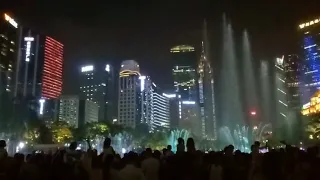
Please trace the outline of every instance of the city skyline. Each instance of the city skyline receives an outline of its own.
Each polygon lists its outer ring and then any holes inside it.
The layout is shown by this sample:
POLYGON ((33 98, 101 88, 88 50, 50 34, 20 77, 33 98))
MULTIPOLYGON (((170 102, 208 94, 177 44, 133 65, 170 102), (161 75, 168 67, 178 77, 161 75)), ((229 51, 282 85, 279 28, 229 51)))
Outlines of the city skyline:
POLYGON ((187 0, 183 3, 147 3, 131 6, 129 2, 124 5, 109 4, 112 7, 101 8, 97 2, 71 4, 67 2, 52 4, 30 4, 6 11, 0 13, 0 111, 1 119, 9 119, 13 122, 0 121, 4 125, 13 123, 30 124, 36 121, 46 126, 60 121, 66 125, 81 130, 90 126, 95 129, 95 125, 104 126, 105 133, 112 128, 119 128, 146 135, 161 132, 186 131, 193 137, 223 145, 233 144, 235 148, 247 152, 254 140, 266 142, 271 137, 280 141, 284 139, 290 143, 297 143, 307 137, 309 122, 304 120, 303 115, 308 115, 319 111, 318 103, 320 84, 320 35, 320 13, 314 15, 311 3, 299 7, 308 9, 308 13, 298 9, 297 5, 276 3, 270 4, 239 4, 232 2, 214 7, 215 3, 203 1, 191 3, 187 0), (62 11, 58 13, 52 9, 62 11), (282 7, 284 12, 279 12, 282 7))
MULTIPOLYGON (((71 1, 64 6, 58 15, 49 8, 55 9, 60 4, 42 3, 34 4, 30 3, 18 8, 14 1, 3 7, 13 15, 16 19, 34 28, 38 28, 42 31, 47 33, 65 44, 65 62, 64 69, 70 69, 80 62, 94 61, 110 61, 115 67, 119 67, 121 61, 128 59, 134 59, 140 64, 143 73, 152 76, 155 82, 165 89, 171 86, 167 81, 172 79, 169 74, 170 70, 163 62, 170 62, 170 54, 168 50, 175 45, 184 44, 189 44, 196 47, 196 51, 200 54, 201 44, 201 31, 203 19, 208 20, 209 38, 213 48, 209 50, 216 60, 220 49, 216 47, 220 39, 217 32, 221 29, 221 18, 224 11, 235 26, 235 31, 247 28, 249 33, 252 38, 253 50, 256 60, 265 59, 277 56, 285 52, 289 53, 295 48, 296 30, 297 25, 307 19, 312 19, 317 16, 315 3, 298 4, 290 3, 278 3, 274 5, 270 3, 262 5, 255 3, 249 6, 245 3, 241 4, 231 1, 225 5, 219 2, 211 3, 204 1, 191 4, 189 0, 179 7, 179 3, 173 3, 165 14, 161 14, 162 10, 169 5, 165 2, 156 4, 146 3, 130 7, 113 4, 103 8, 99 7, 98 1, 88 4, 78 3, 76 8, 68 9, 74 3, 71 1), (156 43, 149 46, 150 38, 156 43), (166 72, 164 76, 158 77, 161 72, 166 72), (194 12, 188 11, 194 7, 194 12), (282 9, 291 9, 292 11, 286 11, 282 9), (249 7, 257 4, 255 8, 249 7), (84 13, 88 5, 88 10, 84 13), (269 9, 273 13, 268 13, 269 9), (268 48, 271 44, 273 48, 268 48)), ((78 82, 72 79, 72 74, 77 73, 77 68, 68 72, 64 71, 65 84, 63 92, 67 94, 75 92, 78 82)))

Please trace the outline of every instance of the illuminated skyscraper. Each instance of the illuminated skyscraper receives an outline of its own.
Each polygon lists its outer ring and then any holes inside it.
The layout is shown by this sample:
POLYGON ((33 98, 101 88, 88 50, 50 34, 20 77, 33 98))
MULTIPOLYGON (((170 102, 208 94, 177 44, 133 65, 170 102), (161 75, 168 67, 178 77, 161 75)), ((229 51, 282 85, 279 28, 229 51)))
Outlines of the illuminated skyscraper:
POLYGON ((304 86, 302 91, 303 93, 303 103, 307 103, 312 95, 319 89, 320 85, 320 55, 319 57, 320 51, 320 35, 319 37, 320 29, 320 18, 317 18, 310 21, 300 24, 298 28, 301 36, 301 57, 303 65, 302 69, 304 86))
POLYGON ((140 123, 144 123, 147 124, 148 128, 149 132, 150 131, 152 130, 153 118, 153 91, 154 91, 152 83, 150 76, 141 76, 139 77, 140 81, 141 101, 141 119, 140 123))
POLYGON ((95 102, 99 107, 99 121, 106 122, 108 121, 111 122, 115 114, 116 109, 114 108, 116 103, 115 93, 116 91, 115 86, 114 71, 113 67, 109 64, 102 64, 96 63, 93 65, 86 65, 81 67, 80 72, 80 94, 81 98, 95 102))
MULTIPOLYGON (((62 80, 63 62, 63 44, 62 44, 56 40, 48 36, 46 36, 44 40, 44 63, 42 73, 42 97, 48 99, 53 99, 58 98, 61 94, 62 90, 63 78, 62 80)), ((27 49, 28 47, 28 41, 26 41, 27 43, 27 49)))
POLYGON ((285 69, 284 70, 285 65, 284 60, 284 56, 280 57, 282 58, 276 58, 275 65, 275 82, 276 94, 275 92, 276 98, 276 118, 273 123, 273 125, 274 131, 276 136, 280 139, 284 138, 285 134, 285 128, 287 127, 288 113, 287 91, 287 86, 286 82, 285 69))
POLYGON ((179 124, 182 117, 182 106, 181 102, 179 98, 179 95, 175 94, 162 93, 164 94, 161 94, 169 99, 169 105, 170 123, 170 128, 173 129, 179 128, 179 124))
POLYGON ((291 54, 289 55, 285 55, 284 58, 284 63, 285 79, 287 86, 287 93, 288 105, 289 109, 291 109, 297 112, 300 112, 302 104, 301 101, 302 94, 301 89, 302 85, 303 87, 302 78, 302 65, 299 56, 295 54, 291 54))
POLYGON ((119 79, 118 112, 118 119, 116 123, 129 127, 136 128, 137 123, 141 122, 141 93, 142 87, 144 87, 143 83, 144 81, 139 79, 140 77, 140 70, 139 66, 137 62, 133 60, 127 60, 122 62, 119 75, 119 79))
POLYGON ((304 132, 303 123, 301 115, 302 99, 303 88, 304 84, 303 79, 303 75, 301 59, 298 55, 294 54, 284 55, 284 63, 285 79, 287 91, 288 116, 287 121, 287 131, 286 135, 288 140, 288 142, 295 143, 299 142, 303 136, 304 132))
POLYGON ((15 66, 14 95, 16 105, 20 104, 25 106, 30 103, 32 104, 37 102, 40 106, 38 110, 39 115, 47 117, 44 119, 53 119, 57 110, 57 101, 54 100, 57 99, 61 96, 63 82, 62 78, 63 62, 63 44, 48 36, 38 34, 38 33, 25 28, 22 32, 22 37, 19 43, 18 56, 15 66), (50 103, 46 103, 49 99, 50 103))
POLYGON ((197 68, 197 59, 194 47, 189 46, 185 45, 182 45, 171 48, 170 52, 172 53, 173 64, 174 66, 172 72, 173 70, 173 75, 175 91, 176 93, 181 95, 181 99, 186 100, 196 100, 198 96, 197 93, 197 82, 196 84, 197 74, 196 70, 197 68))
POLYGON ((215 107, 214 88, 213 69, 211 68, 211 64, 208 58, 208 51, 207 53, 208 46, 207 37, 206 22, 204 22, 203 40, 202 44, 202 48, 200 60, 198 67, 199 79, 198 78, 199 88, 199 100, 200 110, 201 128, 202 136, 206 138, 212 139, 216 139, 217 137, 217 129, 216 120, 215 107))
POLYGON ((24 97, 31 96, 37 99, 57 99, 61 95, 63 82, 62 78, 63 60, 63 45, 59 42, 48 36, 43 36, 38 34, 34 34, 30 31, 24 35, 23 41, 23 46, 21 49, 22 54, 20 59, 18 59, 17 64, 17 69, 16 74, 17 80, 15 83, 15 90, 17 95, 21 95, 24 97))
POLYGON ((199 116, 198 91, 198 76, 197 71, 198 63, 196 53, 194 47, 183 45, 172 47, 170 51, 172 55, 173 65, 173 76, 175 92, 179 97, 179 109, 180 113, 185 108, 187 113, 181 113, 184 114, 180 116, 179 125, 182 129, 183 128, 187 129, 191 131, 195 134, 201 136, 201 128, 201 124, 199 116), (187 104, 183 104, 182 101, 188 102, 187 104))
POLYGON ((161 91, 159 87, 154 83, 152 83, 153 90, 152 97, 152 118, 153 116, 152 130, 154 130, 161 127, 162 128, 170 129, 170 98, 164 95, 161 91))
POLYGON ((140 76, 139 79, 140 79, 141 103, 140 102, 137 104, 141 104, 141 119, 140 123, 144 123, 148 126, 148 130, 151 131, 157 130, 159 128, 165 128, 169 129, 170 127, 170 112, 169 108, 170 108, 169 102, 170 98, 167 97, 162 94, 160 88, 151 80, 150 76, 140 76))
POLYGON ((113 67, 109 64, 100 63, 96 63, 93 65, 86 65, 81 67, 80 72, 80 98, 88 100, 95 102, 99 107, 99 121, 103 122, 107 122, 107 121, 111 122, 115 114, 115 107, 114 109, 116 99, 115 98, 115 86, 114 71, 113 67))
POLYGON ((18 41, 20 33, 20 26, 12 17, 5 13, 0 15, 0 21, 0 94, 1 96, 3 92, 13 92, 14 72, 13 72, 15 68, 14 69, 15 62, 17 58, 17 52, 19 41, 18 41))

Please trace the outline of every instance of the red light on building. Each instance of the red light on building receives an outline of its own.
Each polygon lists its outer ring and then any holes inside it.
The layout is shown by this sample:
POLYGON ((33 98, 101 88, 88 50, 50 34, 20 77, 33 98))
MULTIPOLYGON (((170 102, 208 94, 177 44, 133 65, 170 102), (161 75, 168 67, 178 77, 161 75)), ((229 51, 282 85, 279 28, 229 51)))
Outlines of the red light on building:
POLYGON ((252 111, 249 113, 253 116, 257 115, 256 114, 256 111, 252 111))
POLYGON ((61 94, 63 81, 62 81, 63 49, 63 44, 57 41, 50 37, 46 36, 45 40, 44 51, 44 63, 42 81, 42 97, 47 99, 51 99, 58 98, 61 94))

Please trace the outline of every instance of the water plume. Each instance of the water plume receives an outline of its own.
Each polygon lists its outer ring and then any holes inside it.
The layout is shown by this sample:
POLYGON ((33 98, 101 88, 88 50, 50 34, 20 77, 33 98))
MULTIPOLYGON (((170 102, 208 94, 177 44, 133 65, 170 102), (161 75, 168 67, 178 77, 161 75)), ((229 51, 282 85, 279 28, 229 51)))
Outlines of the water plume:
POLYGON ((238 72, 234 47, 234 43, 232 26, 227 23, 225 16, 223 18, 223 47, 221 75, 222 81, 222 112, 222 119, 224 125, 232 126, 234 124, 243 124, 243 115, 241 106, 241 102, 239 89, 239 85, 238 72))
MULTIPOLYGON (((242 50, 243 56, 243 65, 244 71, 243 69, 244 85, 244 89, 245 99, 244 97, 245 103, 245 109, 244 107, 245 112, 253 111, 257 111, 258 106, 257 89, 256 82, 254 70, 253 61, 251 50, 251 46, 250 44, 248 32, 245 30, 243 33, 243 47, 242 45, 243 51, 242 50)), ((248 118, 248 115, 244 117, 248 118)))

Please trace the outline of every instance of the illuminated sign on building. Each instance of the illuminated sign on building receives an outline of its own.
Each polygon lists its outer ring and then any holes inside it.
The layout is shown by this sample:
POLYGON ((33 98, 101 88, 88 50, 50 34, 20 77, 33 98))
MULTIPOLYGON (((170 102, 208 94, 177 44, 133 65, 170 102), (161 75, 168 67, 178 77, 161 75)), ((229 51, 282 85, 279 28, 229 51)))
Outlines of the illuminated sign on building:
POLYGON ((111 65, 107 64, 105 70, 108 72, 110 72, 110 66, 111 65))
POLYGON ((34 41, 34 38, 32 37, 26 37, 25 36, 24 41, 34 41))
POLYGON ((10 24, 16 28, 18 28, 18 24, 13 18, 12 19, 9 15, 5 14, 4 15, 5 20, 9 22, 10 24))
POLYGON ((320 22, 320 18, 318 19, 318 18, 311 21, 304 23, 300 24, 299 27, 301 29, 311 26, 320 22))
POLYGON ((28 62, 30 61, 30 56, 31 46, 31 42, 35 40, 34 39, 33 37, 26 37, 25 36, 24 41, 26 41, 26 57, 25 61, 28 62))
POLYGON ((196 104, 195 101, 182 101, 182 104, 188 105, 192 105, 196 104))
POLYGON ((43 113, 44 106, 45 102, 45 99, 40 99, 39 101, 40 107, 39 114, 42 115, 43 113))
POLYGON ((94 68, 93 65, 88 65, 90 66, 85 66, 81 68, 81 72, 86 72, 93 71, 94 68))
POLYGON ((182 112, 181 101, 179 101, 179 117, 181 120, 182 116, 182 112))

